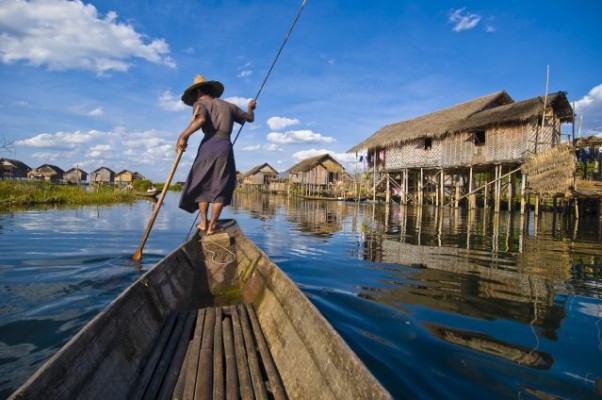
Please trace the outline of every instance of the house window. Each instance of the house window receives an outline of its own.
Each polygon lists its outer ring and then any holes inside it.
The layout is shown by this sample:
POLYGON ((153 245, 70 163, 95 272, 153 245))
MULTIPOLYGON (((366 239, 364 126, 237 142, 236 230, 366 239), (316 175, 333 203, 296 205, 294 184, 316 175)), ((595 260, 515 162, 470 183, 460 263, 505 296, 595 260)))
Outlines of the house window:
POLYGON ((424 149, 427 150, 431 149, 432 147, 432 138, 425 138, 424 141, 424 149))
POLYGON ((485 135, 485 131, 475 131, 474 134, 474 144, 477 146, 481 146, 485 145, 486 138, 485 135))

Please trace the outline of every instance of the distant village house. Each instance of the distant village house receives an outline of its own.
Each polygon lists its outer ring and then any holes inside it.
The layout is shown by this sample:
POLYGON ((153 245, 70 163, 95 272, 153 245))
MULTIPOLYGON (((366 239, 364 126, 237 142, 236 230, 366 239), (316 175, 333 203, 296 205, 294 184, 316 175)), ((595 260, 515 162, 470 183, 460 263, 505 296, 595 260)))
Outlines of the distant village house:
POLYGON ((0 158, 0 179, 22 179, 27 178, 28 172, 32 170, 28 165, 18 160, 6 158, 0 158))
POLYGON ((44 164, 37 168, 30 170, 26 176, 30 179, 43 180, 51 182, 58 182, 63 180, 64 172, 60 167, 54 165, 48 164, 44 164))
POLYGON ((110 184, 114 183, 115 177, 115 172, 108 168, 103 166, 97 169, 91 173, 90 178, 90 183, 103 184, 110 184))
POLYGON ((302 161, 296 164, 288 170, 290 184, 296 187, 297 190, 306 195, 334 195, 341 185, 349 179, 349 177, 344 167, 329 154, 323 154, 302 161))
POLYGON ((127 185, 131 184, 134 180, 144 180, 145 178, 144 176, 137 172, 132 172, 128 170, 123 170, 114 175, 114 181, 116 184, 123 185, 127 185))
POLYGON ((88 173, 79 168, 75 167, 77 168, 72 168, 65 172, 63 178, 64 181, 70 183, 79 183, 86 182, 88 178, 88 173))

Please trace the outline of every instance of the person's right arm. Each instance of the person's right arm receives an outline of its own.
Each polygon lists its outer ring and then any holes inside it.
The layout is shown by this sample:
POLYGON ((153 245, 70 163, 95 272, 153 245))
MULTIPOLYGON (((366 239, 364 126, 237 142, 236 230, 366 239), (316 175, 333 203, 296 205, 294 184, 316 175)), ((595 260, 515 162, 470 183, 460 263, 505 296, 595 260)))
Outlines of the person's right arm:
POLYGON ((188 138, 202 127, 205 122, 205 119, 202 112, 199 110, 194 110, 194 117, 191 121, 186 129, 179 135, 176 146, 176 151, 179 150, 184 151, 186 150, 188 138))

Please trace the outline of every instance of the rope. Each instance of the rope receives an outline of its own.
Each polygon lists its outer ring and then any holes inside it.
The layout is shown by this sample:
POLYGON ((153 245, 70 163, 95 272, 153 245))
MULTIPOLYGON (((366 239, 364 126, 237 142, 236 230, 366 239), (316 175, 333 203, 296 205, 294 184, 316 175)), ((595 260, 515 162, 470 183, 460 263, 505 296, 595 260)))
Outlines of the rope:
MULTIPOLYGON (((254 96, 254 100, 257 100, 271 73, 279 57, 291 34, 304 8, 306 4, 307 0, 303 0, 301 5, 287 33, 273 61, 255 97, 254 96)), ((242 130, 245 123, 241 124, 232 144, 234 145, 236 142, 238 137, 242 130)))
POLYGON ((231 251, 227 248, 221 245, 215 241, 209 240, 210 236, 202 236, 200 240, 199 241, 206 251, 212 254, 211 262, 222 265, 227 265, 231 263, 232 262, 236 261, 236 255, 231 251), (221 248, 227 252, 232 258, 231 260, 223 262, 217 261, 215 258, 217 254, 217 253, 209 249, 205 244, 205 242, 213 244, 221 248))

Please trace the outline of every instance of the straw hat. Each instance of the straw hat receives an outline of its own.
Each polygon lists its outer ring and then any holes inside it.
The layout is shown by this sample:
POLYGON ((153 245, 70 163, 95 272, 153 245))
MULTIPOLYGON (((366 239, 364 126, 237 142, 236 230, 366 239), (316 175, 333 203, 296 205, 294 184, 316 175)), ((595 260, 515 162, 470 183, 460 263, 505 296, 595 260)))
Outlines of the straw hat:
POLYGON ((185 90, 183 96, 182 94, 181 100, 187 105, 192 106, 197 99, 195 91, 199 88, 208 89, 214 97, 219 98, 222 94, 224 90, 224 87, 222 83, 218 81, 208 81, 201 75, 196 75, 194 78, 193 84, 185 90))

